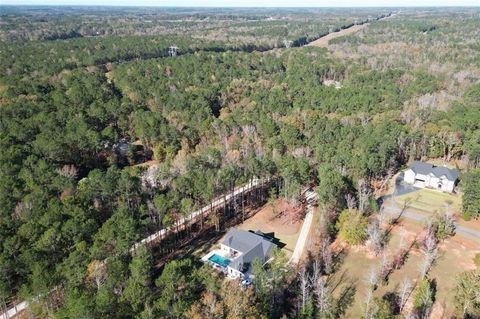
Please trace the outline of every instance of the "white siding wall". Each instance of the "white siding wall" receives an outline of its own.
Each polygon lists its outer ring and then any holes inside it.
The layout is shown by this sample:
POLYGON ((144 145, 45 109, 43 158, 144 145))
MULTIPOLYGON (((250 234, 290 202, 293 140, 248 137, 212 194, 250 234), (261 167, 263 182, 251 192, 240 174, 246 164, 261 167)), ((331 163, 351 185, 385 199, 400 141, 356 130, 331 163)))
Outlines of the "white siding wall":
POLYGON ((413 184, 415 180, 415 174, 412 169, 408 169, 404 174, 404 181, 408 183, 413 184))
POLYGON ((448 192, 453 192, 454 190, 454 183, 453 181, 445 180, 445 182, 442 187, 442 190, 448 192))
POLYGON ((427 185, 435 189, 438 189, 438 186, 440 182, 440 179, 439 178, 430 176, 430 177, 429 181, 427 185))
POLYGON ((447 192, 454 192, 454 186, 455 182, 444 178, 441 179, 434 176, 425 175, 419 174, 415 174, 410 168, 404 172, 404 181, 410 184, 414 184, 418 187, 428 187, 439 190, 447 192), (425 184, 419 182, 415 183, 416 179, 424 180, 425 184), (441 185, 439 189, 439 184, 441 185))
POLYGON ((227 267, 227 271, 229 276, 235 278, 241 277, 242 275, 243 274, 239 271, 233 268, 229 267, 227 267))

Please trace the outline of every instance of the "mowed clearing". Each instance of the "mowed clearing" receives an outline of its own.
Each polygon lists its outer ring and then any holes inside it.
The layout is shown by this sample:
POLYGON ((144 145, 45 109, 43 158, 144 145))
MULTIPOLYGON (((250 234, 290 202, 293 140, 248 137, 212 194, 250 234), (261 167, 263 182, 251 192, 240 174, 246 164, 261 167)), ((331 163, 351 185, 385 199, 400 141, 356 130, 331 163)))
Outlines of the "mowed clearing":
POLYGON ((451 194, 440 192, 435 190, 427 189, 419 189, 419 190, 403 195, 399 196, 395 196, 395 202, 400 205, 406 204, 410 207, 418 209, 424 211, 432 213, 439 212, 446 209, 448 207, 454 211, 455 213, 459 213, 461 210, 461 194, 451 194))

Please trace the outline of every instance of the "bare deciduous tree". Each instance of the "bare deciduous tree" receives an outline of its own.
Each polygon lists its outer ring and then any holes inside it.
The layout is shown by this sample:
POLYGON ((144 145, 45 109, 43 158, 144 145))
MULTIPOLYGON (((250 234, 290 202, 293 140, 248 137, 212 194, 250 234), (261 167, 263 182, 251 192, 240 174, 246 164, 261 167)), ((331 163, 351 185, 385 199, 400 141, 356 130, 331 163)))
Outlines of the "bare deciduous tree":
POLYGON ((77 177, 78 172, 77 168, 73 165, 63 165, 62 168, 58 169, 57 168, 57 173, 62 176, 67 178, 73 180, 77 177))
POLYGON ((371 193, 370 184, 368 180, 362 179, 360 179, 357 184, 359 201, 358 208, 360 212, 365 213, 369 197, 370 197, 371 193))
POLYGON ((301 270, 299 276, 300 274, 300 309, 304 309, 306 306, 308 298, 309 298, 310 284, 307 272, 305 265, 301 270))
POLYGON ((350 194, 347 194, 346 193, 345 198, 347 205, 348 209, 352 209, 356 208, 356 200, 354 196, 350 194))
POLYGON ((412 289, 410 281, 409 282, 408 278, 404 278, 401 283, 400 286, 398 293, 399 303, 399 308, 400 312, 402 311, 407 301, 412 289))
POLYGON ((331 298, 329 289, 327 286, 326 281, 324 277, 320 277, 317 281, 314 288, 314 292, 316 297, 316 303, 318 311, 321 317, 323 317, 327 315, 331 310, 331 298))
MULTIPOLYGON (((389 162, 390 163, 392 163, 388 169, 387 172, 386 176, 383 178, 379 188, 382 190, 384 189, 388 182, 392 178, 395 173, 396 170, 395 169, 394 163, 396 162, 394 158, 393 160, 392 157, 389 162)), ((403 152, 407 152, 408 151, 408 147, 406 145, 402 150, 403 152)), ((406 153, 403 157, 408 158, 408 156, 406 153)))
POLYGON ((368 286, 369 287, 370 287, 374 290, 375 290, 378 284, 378 279, 379 281, 378 274, 379 276, 378 271, 375 267, 372 266, 369 271, 366 278, 366 282, 368 286))
POLYGON ((318 281, 322 274, 322 263, 320 259, 318 258, 316 258, 313 263, 312 266, 312 273, 310 277, 310 280, 311 286, 316 285, 314 284, 318 281))
POLYGON ((320 216, 319 223, 318 227, 316 231, 317 236, 321 239, 329 236, 328 226, 330 222, 330 218, 331 218, 328 213, 324 211, 325 212, 322 212, 320 216))
POLYGON ((87 278, 88 278, 94 282, 97 289, 98 290, 99 290, 107 278, 107 272, 105 263, 101 261, 97 260, 93 260, 88 266, 87 273, 87 278))
POLYGON ((375 219, 372 219, 368 226, 367 231, 368 235, 368 239, 367 243, 370 248, 377 256, 379 252, 380 252, 382 248, 382 244, 381 240, 382 238, 382 232, 379 226, 379 222, 378 219, 374 218, 375 219))
POLYGON ((371 318, 371 311, 373 299, 373 291, 372 287, 368 287, 366 292, 365 299, 365 309, 364 318, 371 318))
POLYGON ((438 256, 438 240, 436 237, 436 233, 434 227, 430 221, 429 221, 427 225, 427 233, 424 242, 424 255, 420 267, 421 277, 424 278, 430 269, 434 262, 438 256))
POLYGON ((383 279, 387 279, 388 274, 390 273, 392 265, 391 264, 388 253, 385 249, 382 254, 380 269, 381 278, 383 279))
POLYGON ((329 237, 325 237, 322 241, 321 246, 322 252, 321 252, 324 270, 326 274, 330 274, 333 270, 333 260, 332 251, 330 245, 330 239, 329 237))
POLYGON ((387 214, 383 206, 382 207, 379 212, 378 214, 378 218, 379 224, 380 226, 384 224, 387 220, 387 214))
POLYGON ((403 250, 406 249, 406 231, 404 227, 402 226, 401 225, 400 232, 399 246, 398 248, 399 250, 403 250))

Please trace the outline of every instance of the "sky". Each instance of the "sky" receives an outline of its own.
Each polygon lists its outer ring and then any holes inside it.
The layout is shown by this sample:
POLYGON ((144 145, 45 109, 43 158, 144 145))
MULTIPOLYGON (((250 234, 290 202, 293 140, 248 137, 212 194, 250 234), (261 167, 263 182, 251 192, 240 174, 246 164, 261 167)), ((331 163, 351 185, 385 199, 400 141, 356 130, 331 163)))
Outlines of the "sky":
POLYGON ((480 0, 389 0, 385 1, 377 0, 0 0, 0 4, 11 5, 86 5, 127 6, 163 6, 216 7, 368 7, 389 6, 393 7, 414 6, 480 6, 480 0))

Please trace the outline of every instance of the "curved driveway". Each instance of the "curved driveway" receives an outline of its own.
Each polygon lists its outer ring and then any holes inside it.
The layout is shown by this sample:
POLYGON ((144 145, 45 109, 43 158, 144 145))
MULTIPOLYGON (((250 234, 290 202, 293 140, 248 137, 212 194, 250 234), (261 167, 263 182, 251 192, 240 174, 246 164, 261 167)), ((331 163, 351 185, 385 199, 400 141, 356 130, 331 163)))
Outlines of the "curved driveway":
MULTIPOLYGON (((424 222, 431 217, 432 213, 427 211, 416 208, 411 208, 407 206, 404 208, 399 207, 394 203, 392 203, 391 195, 387 195, 381 199, 382 204, 382 208, 391 216, 396 217, 403 217, 412 220, 420 222, 424 222)), ((480 242, 480 230, 478 230, 456 224, 455 225, 455 230, 457 234, 468 237, 480 242)))

